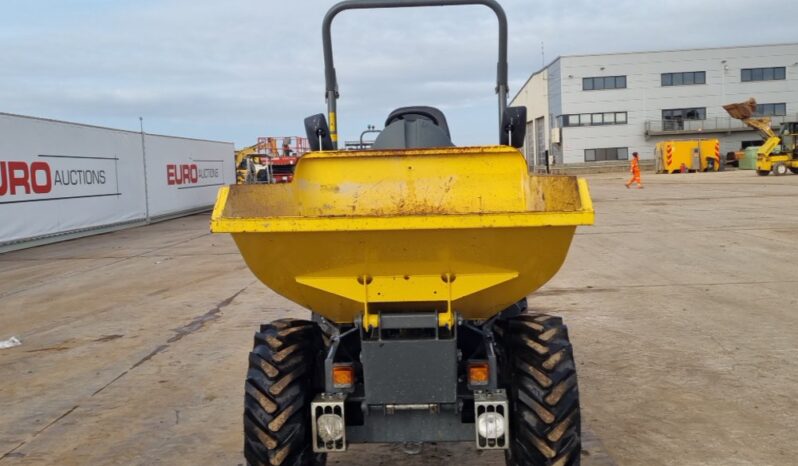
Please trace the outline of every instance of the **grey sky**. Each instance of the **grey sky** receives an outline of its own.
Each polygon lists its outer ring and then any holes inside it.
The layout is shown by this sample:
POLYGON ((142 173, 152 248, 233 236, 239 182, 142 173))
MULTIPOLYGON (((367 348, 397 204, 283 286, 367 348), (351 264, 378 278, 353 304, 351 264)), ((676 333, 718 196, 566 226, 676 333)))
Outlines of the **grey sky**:
MULTIPOLYGON (((254 143, 258 136, 303 134, 302 118, 325 110, 320 24, 332 0, 240 0, 220 1, 198 0, 2 0, 0 8, 0 111, 137 130, 139 114, 150 132, 233 141, 240 147, 254 143)), ((341 96, 339 109, 342 138, 355 139, 368 123, 381 127, 389 111, 401 105, 437 105, 446 112, 456 144, 495 143, 496 101, 493 91, 497 48, 496 20, 484 6, 343 13, 335 22, 333 32, 341 96)), ((788 42, 795 40, 794 22, 766 18, 798 18, 798 2, 767 0, 552 1, 500 0, 509 15, 511 95, 515 93, 529 75, 541 66, 540 41, 545 42, 547 63, 557 55, 788 42)))

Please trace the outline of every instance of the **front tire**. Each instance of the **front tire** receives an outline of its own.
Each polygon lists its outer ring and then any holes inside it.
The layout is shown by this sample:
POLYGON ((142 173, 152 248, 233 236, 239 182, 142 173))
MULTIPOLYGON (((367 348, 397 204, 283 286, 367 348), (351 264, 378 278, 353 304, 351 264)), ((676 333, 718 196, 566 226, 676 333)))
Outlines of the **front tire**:
POLYGON ((779 176, 783 176, 787 174, 788 172, 788 167, 784 164, 782 163, 778 163, 773 166, 773 170, 774 175, 779 176))
POLYGON ((282 319, 263 325, 255 336, 253 349, 249 356, 249 367, 245 384, 244 423, 244 453, 249 466, 323 466, 326 462, 326 455, 314 454, 312 450, 310 407, 314 394, 313 380, 316 355, 322 346, 320 330, 315 323, 292 319, 282 319))
POLYGON ((538 314, 523 314, 500 323, 497 332, 504 356, 505 380, 509 388, 511 447, 506 453, 506 465, 511 466, 579 466, 581 457, 581 424, 576 369, 567 329, 561 318, 538 314))
POLYGON ((770 173, 770 171, 766 170, 758 170, 756 171, 757 175, 762 176, 768 176, 770 173))

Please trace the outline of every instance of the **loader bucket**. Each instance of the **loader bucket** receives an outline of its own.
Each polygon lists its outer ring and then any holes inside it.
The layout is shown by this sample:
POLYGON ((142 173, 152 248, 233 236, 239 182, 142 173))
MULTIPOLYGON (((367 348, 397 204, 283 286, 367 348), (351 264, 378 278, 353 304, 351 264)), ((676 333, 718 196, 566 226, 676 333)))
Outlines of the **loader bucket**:
POLYGON ((750 119, 756 112, 757 104, 755 99, 751 98, 744 102, 733 104, 724 105, 723 107, 732 118, 740 120, 750 119))
POLYGON ((249 268, 262 282, 281 295, 337 323, 352 322, 366 312, 452 309, 466 319, 487 319, 545 284, 561 268, 577 226, 593 224, 594 214, 586 181, 569 176, 529 176, 523 154, 507 146, 488 147, 316 152, 305 155, 298 164, 293 183, 278 185, 236 185, 220 189, 210 228, 215 233, 231 233, 249 268))

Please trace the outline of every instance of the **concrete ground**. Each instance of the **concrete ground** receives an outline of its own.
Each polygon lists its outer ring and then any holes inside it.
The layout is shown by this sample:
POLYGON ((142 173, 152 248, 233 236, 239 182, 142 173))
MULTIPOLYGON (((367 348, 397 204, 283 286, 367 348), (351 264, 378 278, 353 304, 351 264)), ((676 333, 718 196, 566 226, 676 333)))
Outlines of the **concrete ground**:
MULTIPOLYGON (((598 224, 579 230, 562 273, 530 300, 531 307, 566 317, 576 349, 585 422, 592 438, 583 453, 584 465, 611 464, 610 456, 618 465, 793 465, 798 454, 798 321, 798 176, 760 178, 748 171, 713 174, 647 176, 645 190, 625 190, 620 174, 590 177, 598 224)), ((23 346, 0 350, 0 465, 242 464, 242 384, 251 336, 259 322, 305 313, 259 284, 248 271, 228 236, 209 236, 207 216, 196 216, 161 224, 12 253, 0 256, 0 340, 18 335, 23 346)), ((331 458, 331 464, 364 465, 502 465, 498 454, 477 455, 469 445, 429 446, 420 456, 407 457, 395 447, 356 446, 347 454, 331 458)))

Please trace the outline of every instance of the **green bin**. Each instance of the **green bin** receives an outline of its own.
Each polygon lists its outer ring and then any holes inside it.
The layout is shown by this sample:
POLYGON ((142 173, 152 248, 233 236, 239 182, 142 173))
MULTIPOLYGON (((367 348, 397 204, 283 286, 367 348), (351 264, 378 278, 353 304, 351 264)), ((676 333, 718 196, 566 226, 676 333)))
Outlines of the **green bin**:
POLYGON ((744 152, 744 156, 742 160, 740 160, 739 167, 740 169, 749 170, 755 170, 757 162, 757 156, 760 146, 748 146, 744 152))

